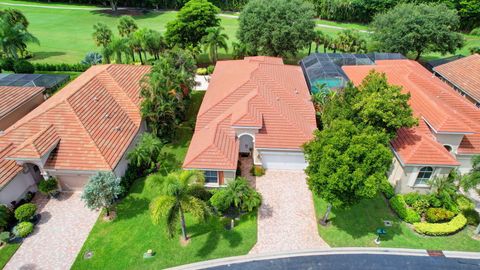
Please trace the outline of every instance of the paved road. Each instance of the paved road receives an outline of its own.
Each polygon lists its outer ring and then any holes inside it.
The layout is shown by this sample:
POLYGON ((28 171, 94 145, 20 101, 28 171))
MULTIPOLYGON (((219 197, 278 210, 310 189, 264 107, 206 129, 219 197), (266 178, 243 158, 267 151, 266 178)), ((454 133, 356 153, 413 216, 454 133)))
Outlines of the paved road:
POLYGON ((225 269, 232 270, 242 270, 275 269, 294 269, 298 270, 307 269, 311 270, 315 269, 324 270, 413 270, 476 270, 480 269, 480 260, 468 259, 462 259, 439 257, 415 256, 382 255, 364 254, 345 254, 343 255, 330 255, 308 256, 263 260, 234 264, 203 269, 221 270, 225 269))

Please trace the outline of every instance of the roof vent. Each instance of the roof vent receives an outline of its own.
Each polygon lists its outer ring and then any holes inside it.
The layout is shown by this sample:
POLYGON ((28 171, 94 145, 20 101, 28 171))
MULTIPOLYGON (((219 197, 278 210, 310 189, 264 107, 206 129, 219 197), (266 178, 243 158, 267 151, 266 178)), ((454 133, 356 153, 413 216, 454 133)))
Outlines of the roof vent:
POLYGON ((278 97, 276 97, 276 100, 279 101, 281 99, 278 97))
POLYGON ((123 129, 119 126, 118 126, 113 129, 118 132, 119 132, 123 129))
POLYGON ((110 115, 107 113, 106 112, 103 116, 104 119, 110 119, 110 115))
POLYGON ((296 89, 294 89, 295 94, 299 94, 299 91, 296 89))
POLYGON ((93 97, 93 101, 96 101, 97 103, 98 99, 97 97, 93 97))

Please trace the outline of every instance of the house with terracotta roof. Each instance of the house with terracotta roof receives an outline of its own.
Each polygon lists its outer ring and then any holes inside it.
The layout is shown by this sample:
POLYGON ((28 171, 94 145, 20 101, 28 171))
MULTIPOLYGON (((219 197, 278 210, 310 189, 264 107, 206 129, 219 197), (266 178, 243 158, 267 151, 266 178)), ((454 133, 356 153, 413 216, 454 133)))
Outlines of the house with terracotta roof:
POLYGON ((39 105, 45 100, 44 93, 45 88, 41 87, 28 87, 6 86, 0 86, 0 132, 2 132, 10 126, 28 113, 39 105))
POLYGON ((11 126, 0 135, 0 203, 7 204, 22 197, 26 192, 36 190, 36 184, 43 179, 52 176, 57 178, 63 191, 80 191, 91 176, 98 171, 111 171, 117 176, 122 177, 128 165, 126 154, 134 145, 139 135, 146 128, 139 111, 140 101, 140 80, 149 70, 149 66, 111 65, 98 65, 91 68, 11 126))
POLYGON ((461 173, 466 173, 472 168, 471 159, 473 155, 480 154, 480 110, 473 104, 464 98, 447 84, 416 62, 411 60, 377 60, 374 65, 356 66, 343 66, 342 68, 352 82, 358 86, 372 69, 378 72, 385 73, 390 84, 402 86, 403 92, 411 95, 409 102, 415 115, 419 120, 419 125, 412 128, 403 128, 398 130, 396 138, 390 143, 394 156, 391 169, 389 173, 389 180, 395 185, 398 192, 421 191, 426 191, 430 189, 429 180, 436 176, 446 176, 453 168, 458 168, 461 173))
POLYGON ((441 78, 456 90, 462 94, 466 99, 473 103, 478 107, 480 107, 480 54, 475 54, 452 61, 442 65, 437 66, 433 68, 434 73, 441 78))
POLYGON ((204 171, 206 176, 206 184, 210 186, 220 186, 235 178, 240 154, 252 157, 254 164, 262 166, 267 169, 303 170, 307 165, 301 147, 305 143, 313 138, 313 132, 316 128, 315 111, 310 99, 309 91, 303 76, 301 68, 297 66, 284 65, 282 58, 262 57, 247 57, 242 60, 219 61, 211 78, 209 86, 199 111, 194 134, 183 164, 183 169, 194 169, 204 171))

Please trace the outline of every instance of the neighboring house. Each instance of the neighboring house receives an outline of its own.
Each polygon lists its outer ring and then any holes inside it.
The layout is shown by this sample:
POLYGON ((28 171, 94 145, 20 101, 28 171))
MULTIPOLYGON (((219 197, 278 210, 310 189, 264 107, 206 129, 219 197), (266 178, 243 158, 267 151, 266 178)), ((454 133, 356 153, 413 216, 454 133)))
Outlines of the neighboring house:
POLYGON ((6 130, 0 137, 0 203, 7 204, 22 197, 27 191, 36 190, 36 183, 50 176, 57 177, 62 191, 80 191, 91 176, 98 171, 111 171, 118 177, 123 176, 127 166, 126 154, 134 145, 137 138, 145 127, 139 112, 140 98, 140 80, 149 70, 149 66, 109 65, 98 65, 91 68, 6 130))
POLYGON ((441 78, 464 96, 478 107, 480 107, 480 54, 473 54, 473 55, 462 58, 433 68, 434 73, 441 78))
POLYGON ((0 86, 0 132, 2 132, 17 121, 42 103, 45 99, 43 93, 45 88, 41 87, 26 87, 4 86, 0 86))
POLYGON ((389 179, 396 187, 397 192, 426 191, 430 189, 429 180, 437 176, 446 176, 454 168, 458 168, 461 173, 466 173, 472 168, 471 159, 474 154, 480 154, 480 110, 463 98, 448 85, 435 76, 417 62, 410 60, 386 60, 377 62, 372 66, 343 66, 343 70, 354 84, 358 85, 372 69, 386 74, 390 84, 398 85, 403 87, 403 93, 411 93, 410 103, 415 116, 419 118, 419 126, 407 129, 403 128, 398 131, 397 137, 390 143, 395 156, 389 175, 389 179))
POLYGON ((235 178, 240 154, 252 156, 254 164, 261 165, 267 169, 302 170, 307 166, 301 146, 313 138, 313 132, 316 128, 315 111, 311 102, 309 92, 300 67, 284 65, 282 58, 262 57, 248 57, 243 60, 219 61, 216 66, 207 91, 198 114, 195 131, 183 165, 183 169, 195 169, 205 171, 207 186, 220 186, 235 178))

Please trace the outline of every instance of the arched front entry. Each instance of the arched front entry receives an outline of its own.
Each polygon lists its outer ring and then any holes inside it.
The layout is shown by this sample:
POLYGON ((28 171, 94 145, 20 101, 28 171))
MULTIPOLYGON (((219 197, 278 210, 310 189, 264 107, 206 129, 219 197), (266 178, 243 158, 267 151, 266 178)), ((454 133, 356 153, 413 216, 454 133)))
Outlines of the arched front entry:
POLYGON ((45 178, 42 176, 40 168, 35 164, 31 163, 26 163, 23 165, 25 169, 24 171, 29 173, 37 184, 42 180, 45 178))
POLYGON ((247 154, 251 155, 253 151, 254 145, 254 138, 251 134, 245 133, 239 135, 239 150, 240 154, 244 155, 247 154))

